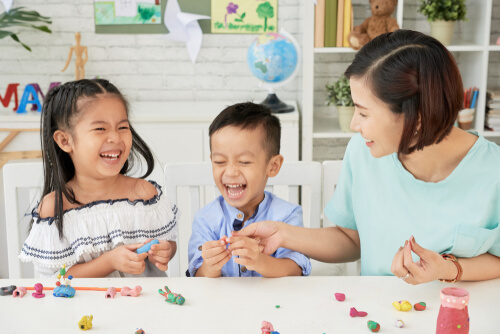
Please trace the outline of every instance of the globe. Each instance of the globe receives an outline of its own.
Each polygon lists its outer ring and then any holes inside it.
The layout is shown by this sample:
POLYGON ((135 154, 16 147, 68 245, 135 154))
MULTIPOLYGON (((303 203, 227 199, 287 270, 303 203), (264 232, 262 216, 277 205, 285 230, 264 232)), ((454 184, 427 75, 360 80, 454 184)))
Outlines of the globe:
POLYGON ((282 30, 280 33, 267 32, 257 37, 250 46, 247 53, 247 62, 251 72, 254 76, 262 82, 262 85, 268 89, 268 97, 261 103, 269 107, 274 112, 292 112, 294 108, 279 100, 274 92, 274 89, 284 85, 292 79, 297 73, 299 61, 299 53, 296 41, 287 32, 282 30))

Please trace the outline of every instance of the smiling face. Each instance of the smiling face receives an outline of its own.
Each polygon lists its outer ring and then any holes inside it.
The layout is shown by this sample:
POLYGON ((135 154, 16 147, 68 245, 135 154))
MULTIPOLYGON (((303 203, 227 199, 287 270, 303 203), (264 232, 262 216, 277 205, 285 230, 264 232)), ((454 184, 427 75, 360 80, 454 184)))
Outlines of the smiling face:
POLYGON ((228 204, 236 208, 245 214, 245 221, 251 216, 264 197, 264 190, 268 178, 277 175, 284 159, 280 154, 269 158, 263 144, 264 132, 260 126, 253 130, 230 126, 226 126, 213 133, 211 137, 211 156, 214 180, 220 192, 228 204))
POLYGON ((366 141, 366 145, 370 148, 370 152, 374 158, 379 158, 397 152, 399 147, 404 126, 404 118, 403 114, 396 114, 391 111, 387 105, 375 96, 373 94, 370 87, 366 83, 365 78, 350 77, 351 94, 355 105, 355 112, 350 126, 353 131, 359 132, 366 141))
POLYGON ((101 96, 89 102, 77 116, 70 132, 59 130, 54 133, 54 138, 63 151, 69 154, 75 167, 75 176, 87 176, 96 179, 118 175, 128 158, 132 145, 132 136, 124 103, 119 98, 112 96, 101 96))

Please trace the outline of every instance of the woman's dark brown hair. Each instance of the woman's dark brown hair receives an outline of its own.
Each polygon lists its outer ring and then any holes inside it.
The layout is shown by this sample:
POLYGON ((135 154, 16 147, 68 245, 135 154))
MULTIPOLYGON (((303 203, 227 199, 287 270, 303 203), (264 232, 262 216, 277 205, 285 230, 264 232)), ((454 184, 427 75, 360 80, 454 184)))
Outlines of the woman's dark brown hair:
POLYGON ((371 87, 373 94, 387 105, 393 113, 404 115, 404 127, 397 154, 409 154, 416 150, 421 150, 425 147, 442 141, 451 131, 459 111, 463 105, 463 86, 460 73, 452 54, 437 40, 419 32, 408 30, 397 30, 397 31, 380 35, 368 43, 357 53, 353 62, 348 68, 345 73, 348 79, 352 77, 365 79, 368 87, 371 87))

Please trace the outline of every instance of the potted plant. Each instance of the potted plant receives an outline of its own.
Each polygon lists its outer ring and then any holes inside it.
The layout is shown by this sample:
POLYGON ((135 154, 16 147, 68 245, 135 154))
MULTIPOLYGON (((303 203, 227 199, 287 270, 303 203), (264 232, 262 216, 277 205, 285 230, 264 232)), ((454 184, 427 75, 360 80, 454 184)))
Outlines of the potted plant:
POLYGON ((0 14, 0 39, 7 37, 11 37, 15 41, 19 43, 26 49, 29 51, 32 51, 30 47, 20 41, 16 33, 5 29, 16 26, 21 27, 25 27, 34 29, 48 33, 51 33, 51 30, 45 25, 34 25, 38 23, 47 24, 51 24, 50 18, 42 16, 37 12, 33 11, 25 10, 24 7, 20 7, 16 8, 12 8, 4 13, 0 14))
POLYGON ((342 132, 351 132, 350 128, 350 124, 354 113, 354 104, 351 95, 351 91, 349 81, 344 75, 340 79, 332 84, 326 84, 327 94, 327 105, 334 104, 337 108, 340 127, 342 132))
POLYGON ((430 23, 431 31, 430 35, 439 40, 444 45, 450 45, 456 21, 466 21, 467 8, 465 4, 465 0, 423 0, 418 10, 418 11, 424 15, 430 23))

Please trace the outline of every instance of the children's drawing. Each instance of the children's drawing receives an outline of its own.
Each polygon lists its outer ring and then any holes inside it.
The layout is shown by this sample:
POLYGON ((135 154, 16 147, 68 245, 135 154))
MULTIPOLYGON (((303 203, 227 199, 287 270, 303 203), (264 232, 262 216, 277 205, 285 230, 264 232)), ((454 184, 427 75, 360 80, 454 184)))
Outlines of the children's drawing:
POLYGON ((211 29, 212 33, 260 34, 266 32, 277 32, 277 20, 278 0, 212 0, 211 5, 211 9, 212 25, 211 29))
POLYGON ((94 0, 95 24, 98 25, 109 25, 132 24, 161 24, 161 0, 94 0))

